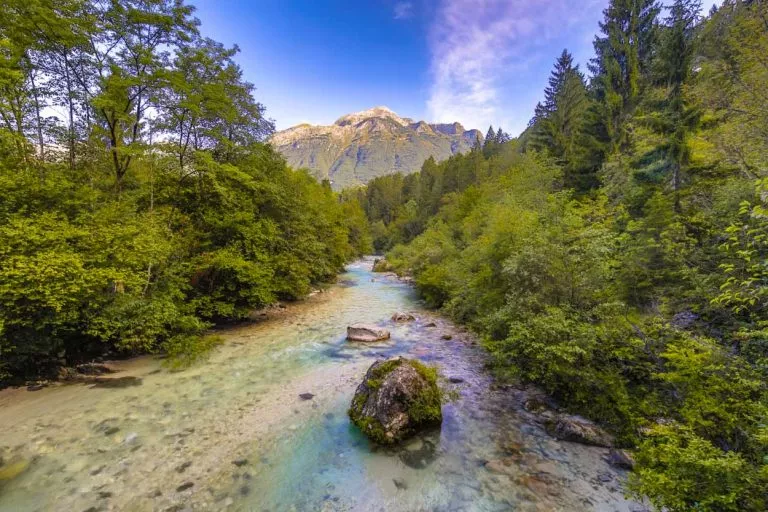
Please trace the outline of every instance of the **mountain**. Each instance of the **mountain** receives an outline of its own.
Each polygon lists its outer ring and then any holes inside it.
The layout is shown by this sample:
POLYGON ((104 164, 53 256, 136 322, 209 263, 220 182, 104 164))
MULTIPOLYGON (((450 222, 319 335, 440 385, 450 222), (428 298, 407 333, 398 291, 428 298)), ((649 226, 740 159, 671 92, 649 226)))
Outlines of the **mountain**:
POLYGON ((432 156, 438 161, 446 159, 454 154, 468 151, 478 138, 482 139, 482 134, 477 130, 465 130, 461 124, 432 124, 401 117, 384 106, 343 116, 330 126, 317 126, 302 124, 274 134, 270 141, 293 168, 307 168, 320 180, 329 178, 334 189, 363 184, 378 176, 400 172, 406 174, 418 171, 426 159, 432 156))

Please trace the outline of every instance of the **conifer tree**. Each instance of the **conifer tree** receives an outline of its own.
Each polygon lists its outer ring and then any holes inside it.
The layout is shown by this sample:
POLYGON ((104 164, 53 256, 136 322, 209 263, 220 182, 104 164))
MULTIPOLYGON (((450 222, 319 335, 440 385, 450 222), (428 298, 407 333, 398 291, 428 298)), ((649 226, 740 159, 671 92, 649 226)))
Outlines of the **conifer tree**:
POLYGON ((578 65, 573 66, 573 57, 565 48, 557 60, 548 80, 548 85, 545 89, 545 100, 543 106, 545 113, 552 113, 556 108, 557 97, 569 75, 573 73, 578 73, 578 65))
POLYGON ((496 139, 496 134, 492 125, 489 128, 487 133, 485 137, 484 145, 486 146, 490 143, 494 142, 496 139))
POLYGON ((691 72, 694 53, 694 32, 701 7, 700 0, 676 0, 669 8, 669 15, 666 19, 666 27, 661 40, 659 54, 660 72, 659 81, 667 90, 667 99, 658 120, 654 124, 665 137, 664 158, 674 196, 675 210, 680 211, 680 194, 683 176, 689 160, 688 136, 698 123, 699 117, 698 109, 690 104, 684 92, 684 85, 688 82, 691 72))
POLYGON ((592 59, 589 68, 593 75, 593 90, 600 107, 599 111, 607 138, 608 152, 614 152, 628 144, 626 125, 639 100, 642 85, 647 75, 656 34, 657 18, 660 8, 656 0, 612 0, 604 12, 604 20, 599 24, 602 35, 595 38, 594 45, 596 56, 592 59))

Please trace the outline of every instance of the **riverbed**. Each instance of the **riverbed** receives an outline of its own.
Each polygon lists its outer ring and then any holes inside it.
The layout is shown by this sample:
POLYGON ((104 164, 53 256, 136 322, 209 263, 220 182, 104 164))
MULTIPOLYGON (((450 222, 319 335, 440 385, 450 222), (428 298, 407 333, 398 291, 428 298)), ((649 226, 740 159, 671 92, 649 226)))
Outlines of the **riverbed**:
POLYGON ((352 263, 336 285, 265 320, 219 331, 225 342, 204 361, 182 372, 169 371, 156 356, 113 363, 117 377, 134 376, 136 385, 116 388, 78 384, 50 386, 41 390, 12 389, 0 392, 0 447, 5 460, 22 461, 25 469, 13 478, 0 481, 0 512, 10 511, 213 510, 252 511, 465 511, 552 511, 639 511, 644 507, 624 498, 624 473, 605 462, 606 449, 552 440, 534 416, 524 411, 520 391, 495 385, 485 369, 486 356, 472 335, 422 306, 411 287, 394 276, 371 273, 371 258, 352 263), (377 359, 403 355, 438 367, 442 387, 455 397, 443 407, 443 427, 425 433, 392 450, 373 447, 348 420, 345 411, 366 369, 377 359), (345 327, 354 322, 378 323, 392 332, 391 340, 370 345, 345 341, 345 327), (415 322, 395 323, 389 319, 397 311, 413 312, 415 322), (299 397, 306 392, 314 395, 310 400, 299 397))

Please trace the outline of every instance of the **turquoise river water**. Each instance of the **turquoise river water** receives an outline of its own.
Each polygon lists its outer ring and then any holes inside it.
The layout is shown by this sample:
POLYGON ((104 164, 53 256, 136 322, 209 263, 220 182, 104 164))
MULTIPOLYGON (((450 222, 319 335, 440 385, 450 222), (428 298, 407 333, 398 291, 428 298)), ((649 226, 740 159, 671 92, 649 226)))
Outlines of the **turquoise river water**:
POLYGON ((77 384, 51 386, 35 392, 22 389, 0 391, 0 454, 8 461, 21 461, 27 468, 13 478, 0 481, 0 511, 157 511, 218 510, 247 511, 513 511, 636 511, 644 508, 622 496, 624 475, 603 461, 607 450, 556 441, 520 405, 519 391, 495 386, 484 368, 485 356, 470 334, 422 307, 410 286, 392 276, 371 273, 371 258, 351 264, 335 286, 262 321, 220 331, 225 341, 207 360, 179 373, 165 369, 160 358, 146 357, 113 363, 118 376, 135 376, 139 385, 117 388, 77 384), (375 448, 350 423, 345 413, 357 385, 374 360, 399 355, 417 358, 440 369, 441 385, 457 397, 445 405, 443 426, 392 449, 375 448), (345 326, 357 322, 377 323, 391 330, 393 339, 372 345, 345 341, 345 326), (396 310, 415 313, 417 321, 397 325, 389 319, 396 310), (314 393, 312 400, 301 400, 300 393, 314 393))

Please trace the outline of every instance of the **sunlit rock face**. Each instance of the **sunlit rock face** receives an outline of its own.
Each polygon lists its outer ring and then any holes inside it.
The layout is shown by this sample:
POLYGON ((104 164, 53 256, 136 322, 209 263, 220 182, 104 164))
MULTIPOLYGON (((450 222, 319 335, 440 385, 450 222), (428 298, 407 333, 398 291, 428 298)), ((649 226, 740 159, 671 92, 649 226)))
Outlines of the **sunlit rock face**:
POLYGON ((293 168, 306 168, 319 180, 329 179, 336 190, 347 187, 364 184, 376 177, 396 173, 408 174, 418 171, 425 160, 432 156, 439 162, 455 154, 469 151, 477 139, 483 137, 478 130, 466 130, 460 123, 446 124, 432 124, 401 117, 386 107, 376 107, 371 109, 343 116, 330 126, 299 125, 275 134, 270 141, 293 168))

